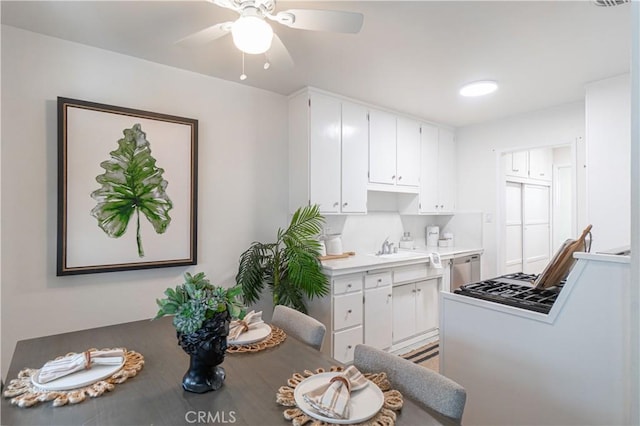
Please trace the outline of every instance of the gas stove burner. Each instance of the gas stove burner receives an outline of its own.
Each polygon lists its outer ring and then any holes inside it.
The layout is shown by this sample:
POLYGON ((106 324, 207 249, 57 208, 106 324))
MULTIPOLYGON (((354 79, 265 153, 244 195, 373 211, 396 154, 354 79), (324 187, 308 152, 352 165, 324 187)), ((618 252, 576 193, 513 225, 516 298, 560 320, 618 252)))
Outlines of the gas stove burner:
POLYGON ((454 291, 454 293, 516 307, 546 314, 548 314, 560 291, 564 282, 557 286, 546 289, 537 289, 533 287, 533 282, 537 277, 537 275, 517 273, 502 276, 492 279, 464 285, 454 291))

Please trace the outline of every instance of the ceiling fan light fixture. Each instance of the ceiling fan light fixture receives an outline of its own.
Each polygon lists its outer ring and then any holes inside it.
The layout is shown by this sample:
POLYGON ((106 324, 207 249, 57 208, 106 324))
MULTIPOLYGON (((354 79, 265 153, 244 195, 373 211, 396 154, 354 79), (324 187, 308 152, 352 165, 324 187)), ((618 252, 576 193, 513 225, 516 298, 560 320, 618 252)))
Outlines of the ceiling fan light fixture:
POLYGON ((486 95, 492 93, 497 90, 498 86, 497 81, 487 80, 483 80, 481 81, 476 81, 462 86, 459 92, 461 96, 470 97, 474 97, 486 95))
POLYGON ((237 48, 243 52, 249 54, 261 54, 267 51, 271 46, 273 35, 273 29, 263 18, 256 16, 251 15, 240 17, 233 25, 231 30, 234 43, 237 48))

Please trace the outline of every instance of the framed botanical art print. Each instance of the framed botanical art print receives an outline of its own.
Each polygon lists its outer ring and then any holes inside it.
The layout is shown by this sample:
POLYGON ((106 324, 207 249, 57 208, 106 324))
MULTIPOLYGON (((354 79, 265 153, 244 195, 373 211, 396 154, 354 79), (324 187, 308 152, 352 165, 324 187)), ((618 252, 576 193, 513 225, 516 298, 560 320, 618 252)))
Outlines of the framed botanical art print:
POLYGON ((197 158, 198 120, 164 114, 58 97, 58 214, 57 275, 67 275, 189 265, 197 264, 197 158))

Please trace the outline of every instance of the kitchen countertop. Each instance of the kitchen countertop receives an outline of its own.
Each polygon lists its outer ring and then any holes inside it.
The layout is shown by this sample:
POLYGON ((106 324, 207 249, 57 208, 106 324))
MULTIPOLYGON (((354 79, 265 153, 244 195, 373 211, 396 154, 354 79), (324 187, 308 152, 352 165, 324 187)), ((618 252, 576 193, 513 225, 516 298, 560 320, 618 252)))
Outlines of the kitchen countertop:
POLYGON ((357 254, 347 258, 322 261, 323 271, 329 275, 337 275, 345 273, 360 272, 368 270, 402 266, 420 263, 429 262, 429 254, 434 253, 440 254, 442 260, 446 260, 466 255, 483 253, 483 249, 479 247, 457 247, 420 247, 413 249, 400 249, 397 255, 387 255, 377 256, 373 253, 369 254, 357 254))

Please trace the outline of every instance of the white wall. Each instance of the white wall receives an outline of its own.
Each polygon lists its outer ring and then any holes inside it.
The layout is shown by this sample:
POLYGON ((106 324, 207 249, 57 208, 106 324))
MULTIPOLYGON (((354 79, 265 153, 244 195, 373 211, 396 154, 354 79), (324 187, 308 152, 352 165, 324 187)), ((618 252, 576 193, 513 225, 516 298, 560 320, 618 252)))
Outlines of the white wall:
MULTIPOLYGON (((498 249, 496 240, 497 236, 497 226, 500 220, 497 209, 500 165, 500 156, 502 152, 541 146, 550 146, 574 143, 579 138, 584 138, 584 103, 576 102, 491 122, 460 128, 456 132, 458 164, 458 194, 457 205, 460 210, 479 210, 484 212, 483 236, 484 254, 482 258, 482 278, 497 276, 498 249)), ((582 149, 582 142, 578 142, 578 150, 582 149)))
MULTIPOLYGON (((287 224, 287 100, 280 95, 102 50, 2 26, 2 172, 1 253, 2 372, 5 376, 17 340, 153 317, 156 311, 155 299, 161 297, 165 288, 181 283, 184 271, 204 271, 215 284, 233 285, 239 255, 254 240, 272 241, 277 228, 287 224), (199 119, 198 258, 197 266, 59 277, 55 276, 56 246, 57 167, 56 96, 61 96, 199 119)), ((87 348, 67 348, 76 352, 87 348)))
POLYGON ((603 250, 630 245, 630 97, 630 79, 629 74, 592 83, 586 87, 586 107, 587 175, 587 219, 593 226, 593 236, 592 251, 603 250))

